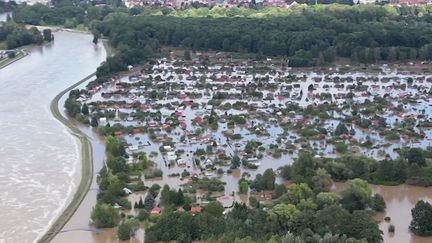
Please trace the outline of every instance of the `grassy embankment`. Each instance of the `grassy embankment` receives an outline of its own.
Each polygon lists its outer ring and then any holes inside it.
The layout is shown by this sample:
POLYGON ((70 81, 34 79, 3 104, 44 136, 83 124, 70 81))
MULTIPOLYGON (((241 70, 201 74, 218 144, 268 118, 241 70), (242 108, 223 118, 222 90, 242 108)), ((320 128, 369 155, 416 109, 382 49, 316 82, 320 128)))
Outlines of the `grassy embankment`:
POLYGON ((93 163, 92 144, 84 133, 79 129, 66 117, 61 114, 58 103, 62 96, 79 85, 87 81, 95 75, 95 73, 90 74, 90 75, 64 90, 53 99, 50 105, 50 109, 54 117, 64 125, 70 129, 71 133, 79 139, 82 145, 81 149, 82 169, 80 182, 74 194, 72 199, 63 211, 61 215, 52 223, 50 227, 40 239, 38 239, 38 242, 43 243, 50 242, 63 227, 73 215, 84 199, 91 185, 93 176, 93 163))
POLYGON ((10 58, 6 57, 7 58, 0 59, 0 69, 1 69, 15 62, 28 55, 26 49, 19 49, 18 52, 14 58, 10 58))
MULTIPOLYGON (((95 76, 95 73, 93 73, 59 93, 52 101, 50 105, 50 109, 54 117, 64 125, 70 129, 71 133, 79 139, 82 145, 81 152, 82 166, 81 179, 72 199, 63 211, 51 225, 49 229, 45 233, 38 241, 40 243, 44 243, 49 242, 61 231, 64 226, 74 214, 86 196, 92 183, 93 173, 94 168, 93 165, 93 159, 92 144, 84 133, 71 122, 68 118, 63 116, 59 110, 59 100, 66 94, 91 78, 95 76)), ((107 40, 102 40, 108 57, 112 55, 113 51, 107 42, 107 40)))

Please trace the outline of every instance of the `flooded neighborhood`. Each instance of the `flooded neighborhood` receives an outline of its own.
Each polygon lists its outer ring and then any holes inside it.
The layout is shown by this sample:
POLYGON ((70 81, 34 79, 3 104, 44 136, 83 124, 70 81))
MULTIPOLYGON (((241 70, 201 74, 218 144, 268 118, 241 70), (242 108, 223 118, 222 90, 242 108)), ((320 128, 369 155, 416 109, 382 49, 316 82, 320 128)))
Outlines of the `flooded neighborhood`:
MULTIPOLYGON (((277 182, 282 183, 281 170, 296 159, 301 149, 309 149, 315 152, 315 159, 337 158, 348 152, 377 159, 398 159, 400 150, 405 147, 427 149, 430 145, 432 120, 430 104, 432 81, 428 63, 410 63, 405 67, 382 65, 363 67, 338 66, 333 68, 309 69, 290 69, 282 60, 238 60, 224 56, 220 53, 209 55, 196 52, 191 60, 185 60, 172 52, 170 57, 159 59, 154 63, 138 67, 129 66, 129 72, 115 76, 108 83, 100 84, 91 81, 85 89, 81 89, 77 100, 89 108, 89 119, 84 122, 96 127, 100 136, 114 134, 121 142, 129 157, 126 162, 131 166, 139 166, 146 161, 144 174, 129 175, 131 183, 130 188, 124 188, 131 205, 136 205, 147 194, 133 190, 142 184, 148 187, 155 184, 164 185, 196 195, 196 205, 205 205, 209 196, 216 199, 229 209, 235 202, 249 203, 249 197, 255 197, 264 203, 272 200, 272 193, 252 190, 246 194, 239 193, 240 180, 252 180, 270 168, 278 173, 277 182)), ((415 201, 399 203, 391 191, 398 190, 403 186, 390 187, 372 187, 383 195, 389 208, 386 215, 402 212, 408 218, 415 201)), ((394 216, 399 232, 389 236, 384 228, 388 226, 379 217, 386 238, 401 242, 412 240, 408 230, 408 220, 394 216)), ((410 199, 417 187, 410 187, 403 196, 410 199)), ((432 198, 432 193, 425 189, 423 197, 429 202, 432 198)), ((151 212, 156 214, 160 212, 157 207, 151 212)), ((133 209, 128 212, 133 215, 138 212, 133 209)))
POLYGON ((432 19, 432 7, 423 2, 392 1, 388 3, 364 1, 185 1, 60 1, 33 3, 0 2, 0 124, 3 128, 0 140, 0 216, 0 242, 73 243, 157 243, 161 242, 184 243, 288 243, 343 242, 358 243, 432 243, 432 19))

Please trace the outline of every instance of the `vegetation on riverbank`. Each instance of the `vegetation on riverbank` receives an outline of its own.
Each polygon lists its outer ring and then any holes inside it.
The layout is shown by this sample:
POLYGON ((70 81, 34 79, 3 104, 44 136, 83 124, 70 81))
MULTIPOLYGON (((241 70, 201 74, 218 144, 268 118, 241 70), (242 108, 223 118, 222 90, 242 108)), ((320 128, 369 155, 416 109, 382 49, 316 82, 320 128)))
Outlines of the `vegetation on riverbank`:
POLYGON ((69 204, 65 208, 62 213, 50 226, 48 230, 37 241, 43 243, 51 241, 64 226, 73 215, 85 197, 91 185, 93 174, 93 161, 92 146, 85 135, 76 127, 71 122, 71 121, 62 115, 59 110, 59 101, 66 93, 75 88, 95 75, 94 73, 93 73, 70 87, 59 93, 52 101, 50 105, 50 110, 54 117, 71 130, 72 134, 78 137, 81 143, 82 148, 82 152, 81 156, 82 164, 81 180, 69 204))
POLYGON ((9 21, 10 22, 3 23, 0 27, 0 45, 3 43, 5 49, 13 49, 27 45, 36 44, 40 45, 45 41, 52 41, 52 35, 50 30, 46 30, 42 33, 35 27, 28 29, 25 26, 17 24, 13 22, 9 21))

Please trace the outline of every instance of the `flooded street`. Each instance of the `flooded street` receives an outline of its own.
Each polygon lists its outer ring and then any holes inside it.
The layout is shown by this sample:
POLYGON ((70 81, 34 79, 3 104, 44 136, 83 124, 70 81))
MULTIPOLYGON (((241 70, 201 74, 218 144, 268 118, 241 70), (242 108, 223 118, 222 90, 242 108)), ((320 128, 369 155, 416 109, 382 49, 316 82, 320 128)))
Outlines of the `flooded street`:
POLYGON ((2 130, 0 153, 0 190, 2 194, 0 201, 0 214, 4 217, 0 222, 0 239, 6 242, 34 242, 58 215, 69 199, 79 181, 80 173, 80 161, 78 140, 71 136, 67 130, 50 114, 49 105, 54 96, 67 87, 78 81, 94 71, 105 58, 105 51, 101 44, 95 47, 91 42, 92 36, 83 34, 66 32, 57 32, 53 43, 30 49, 28 56, 0 70, 0 123, 2 130))

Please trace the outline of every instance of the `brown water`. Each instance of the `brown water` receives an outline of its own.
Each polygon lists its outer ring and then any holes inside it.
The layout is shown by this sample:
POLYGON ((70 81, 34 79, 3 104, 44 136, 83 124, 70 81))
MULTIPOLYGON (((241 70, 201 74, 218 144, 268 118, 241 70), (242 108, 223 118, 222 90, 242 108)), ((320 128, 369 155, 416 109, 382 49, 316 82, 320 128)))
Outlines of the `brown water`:
POLYGON ((28 56, 0 70, 0 125, 2 129, 0 139, 0 187, 1 194, 0 201, 0 242, 33 242, 46 230, 52 220, 57 217, 73 193, 79 181, 80 173, 80 162, 78 141, 51 115, 49 108, 50 102, 59 92, 93 72, 105 58, 106 54, 102 46, 93 46, 90 35, 66 32, 57 32, 53 43, 30 49, 28 56))
MULTIPOLYGON (((432 188, 417 187, 408 185, 390 186, 383 186, 371 185, 373 192, 381 194, 384 197, 387 207, 385 212, 377 214, 375 218, 380 221, 379 227, 385 235, 383 236, 384 242, 405 243, 411 242, 414 243, 423 243, 432 242, 432 237, 420 237, 411 233, 408 228, 412 218, 411 214, 411 210, 415 205, 418 200, 424 200, 432 203, 432 188), (395 234, 388 234, 388 228, 389 224, 393 224, 395 227, 395 234), (383 219, 387 216, 391 217, 391 221, 387 223, 383 219)), ((344 183, 335 183, 335 191, 340 191, 344 188, 344 183)))

